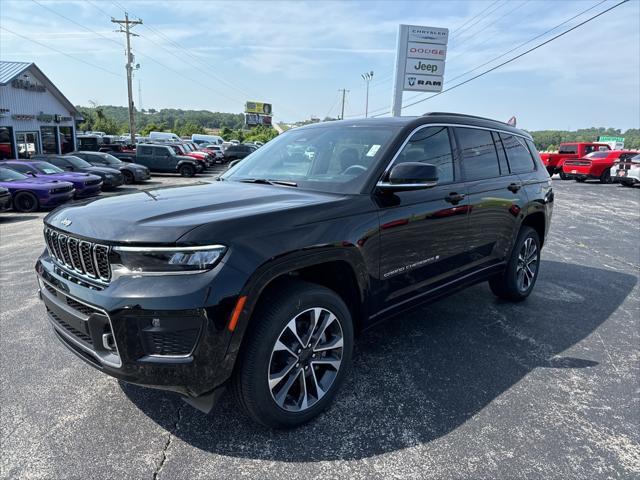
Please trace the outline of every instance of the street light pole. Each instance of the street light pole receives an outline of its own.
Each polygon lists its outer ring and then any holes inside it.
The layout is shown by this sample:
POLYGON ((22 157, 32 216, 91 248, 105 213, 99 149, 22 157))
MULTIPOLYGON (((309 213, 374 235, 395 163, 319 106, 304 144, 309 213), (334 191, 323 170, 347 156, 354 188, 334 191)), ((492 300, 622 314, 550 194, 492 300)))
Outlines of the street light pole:
POLYGON ((374 73, 375 72, 371 71, 361 75, 366 84, 366 91, 365 112, 365 118, 369 117, 368 116, 368 106, 369 88, 369 84, 373 77, 374 73))

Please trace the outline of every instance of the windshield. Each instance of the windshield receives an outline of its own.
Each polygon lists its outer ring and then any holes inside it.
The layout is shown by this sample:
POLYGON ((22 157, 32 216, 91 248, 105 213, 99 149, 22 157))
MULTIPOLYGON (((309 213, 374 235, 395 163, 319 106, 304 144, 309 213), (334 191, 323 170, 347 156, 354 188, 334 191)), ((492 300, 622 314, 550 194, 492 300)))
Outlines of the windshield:
POLYGON ((105 154, 103 157, 104 160, 110 165, 121 165, 123 162, 117 158, 109 154, 105 154))
POLYGON ((630 160, 631 162, 636 163, 640 163, 640 154, 633 156, 630 160))
POLYGON ((277 137, 259 149, 252 149, 253 152, 222 176, 222 180, 243 181, 261 179, 294 182, 300 187, 329 192, 346 193, 359 193, 389 142, 398 133, 398 128, 388 127, 349 127, 330 125, 328 126, 291 130, 277 137))
POLYGON ((9 182, 13 181, 24 180, 28 178, 27 176, 10 169, 4 168, 0 168, 0 182, 9 182))
POLYGON ((47 162, 38 162, 33 164, 36 170, 37 169, 39 173, 50 174, 64 173, 64 170, 61 169, 47 162))
POLYGON ((84 160, 78 157, 72 156, 65 156, 64 158, 70 162, 74 167, 81 168, 90 168, 92 164, 90 164, 84 160))

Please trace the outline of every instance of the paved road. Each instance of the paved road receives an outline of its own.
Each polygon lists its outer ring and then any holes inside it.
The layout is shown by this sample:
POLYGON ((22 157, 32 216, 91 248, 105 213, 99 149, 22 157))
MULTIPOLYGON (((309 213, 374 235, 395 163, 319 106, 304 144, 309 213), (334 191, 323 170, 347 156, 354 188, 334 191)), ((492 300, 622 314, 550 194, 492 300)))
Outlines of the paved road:
POLYGON ((313 423, 293 431, 267 431, 245 420, 229 397, 209 416, 196 411, 171 394, 118 383, 81 362, 54 339, 35 294, 34 260, 43 248, 40 214, 3 216, 0 221, 1 377, 1 478, 129 478, 133 479, 222 478, 464 478, 537 478, 552 479, 637 478, 640 474, 639 420, 640 270, 640 189, 557 181, 554 226, 544 251, 541 274, 535 292, 526 302, 515 305, 495 300, 485 283, 397 318, 362 336, 357 344, 352 373, 333 407, 313 423))

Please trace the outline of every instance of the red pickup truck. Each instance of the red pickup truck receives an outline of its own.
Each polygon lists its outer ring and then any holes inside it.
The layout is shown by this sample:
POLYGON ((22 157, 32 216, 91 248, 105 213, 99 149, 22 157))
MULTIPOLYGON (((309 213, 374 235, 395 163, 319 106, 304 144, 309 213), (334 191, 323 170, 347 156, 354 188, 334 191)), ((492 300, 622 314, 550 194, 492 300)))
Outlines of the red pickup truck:
POLYGON ((589 142, 573 142, 571 143, 562 143, 557 153, 541 153, 540 157, 549 174, 559 173, 561 179, 565 180, 569 178, 563 171, 563 167, 565 160, 581 158, 595 151, 600 151, 611 150, 609 144, 589 142))

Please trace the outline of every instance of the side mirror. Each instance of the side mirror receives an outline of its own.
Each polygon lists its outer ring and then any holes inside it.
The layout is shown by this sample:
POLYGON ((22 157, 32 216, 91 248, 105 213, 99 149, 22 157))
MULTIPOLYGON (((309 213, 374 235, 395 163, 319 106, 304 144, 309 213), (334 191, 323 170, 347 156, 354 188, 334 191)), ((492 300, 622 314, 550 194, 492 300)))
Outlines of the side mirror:
POLYGON ((36 173, 34 171, 28 170, 30 171, 24 172, 28 175, 33 176, 31 177, 36 177, 36 173))
POLYGON ((397 191, 404 190, 414 190, 433 187, 438 184, 438 174, 437 167, 431 164, 427 164, 418 162, 406 162, 394 166, 389 174, 388 181, 378 183, 378 187, 387 190, 397 191))

